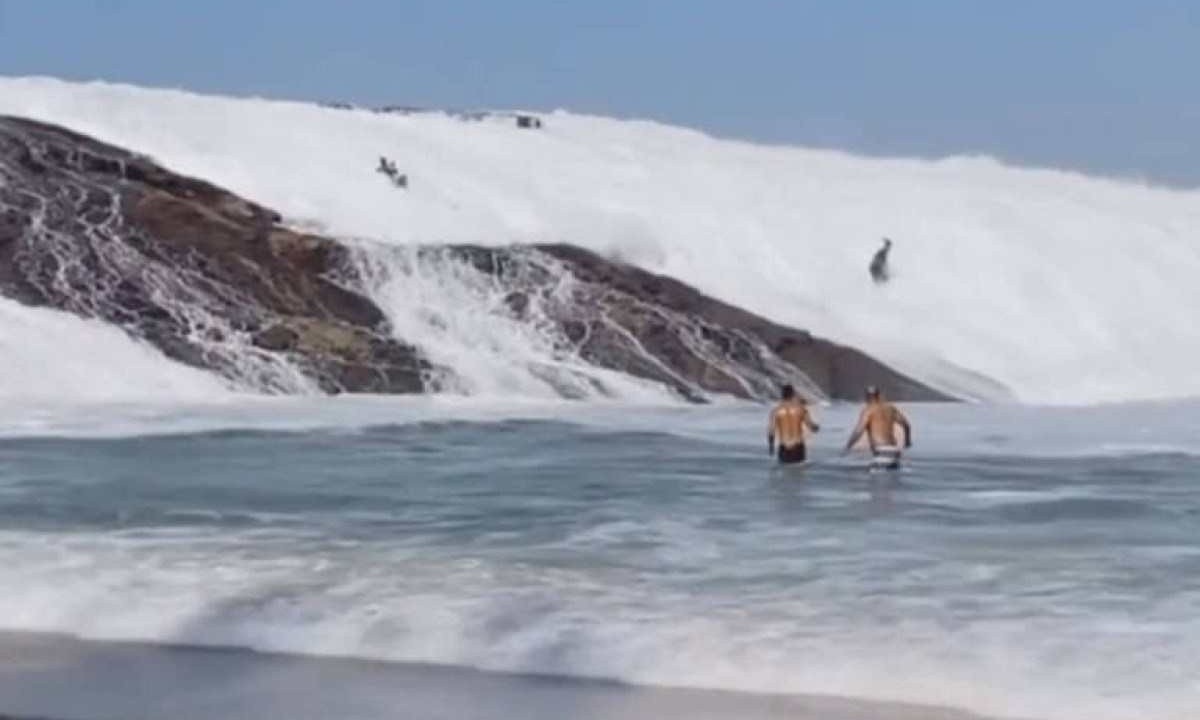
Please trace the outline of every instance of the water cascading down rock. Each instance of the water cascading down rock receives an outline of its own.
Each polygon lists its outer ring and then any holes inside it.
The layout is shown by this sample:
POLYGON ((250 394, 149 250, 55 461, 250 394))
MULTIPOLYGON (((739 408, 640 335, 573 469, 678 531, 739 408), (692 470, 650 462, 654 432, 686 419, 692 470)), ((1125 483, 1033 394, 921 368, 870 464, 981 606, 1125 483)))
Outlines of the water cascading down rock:
MULTIPOLYGON (((283 227, 279 214, 209 183, 170 172, 149 159, 59 127, 19 118, 0 117, 0 293, 24 303, 50 307, 111 323, 180 362, 215 371, 240 387, 269 392, 349 392, 416 393, 440 390, 455 368, 437 366, 408 338, 396 337, 383 311, 365 294, 360 247, 283 227)), ((479 309, 510 321, 533 323, 548 337, 554 353, 664 385, 682 397, 699 402, 717 393, 756 399, 773 396, 780 382, 794 382, 814 397, 853 398, 870 381, 900 400, 936 400, 945 396, 855 350, 774 323, 704 295, 682 283, 567 245, 498 247, 456 246, 420 248, 416 263, 454 264, 500 289, 503 300, 479 309)), ((377 262, 391 251, 378 247, 372 252, 377 262)), ((595 392, 605 393, 604 382, 595 380, 595 392)))

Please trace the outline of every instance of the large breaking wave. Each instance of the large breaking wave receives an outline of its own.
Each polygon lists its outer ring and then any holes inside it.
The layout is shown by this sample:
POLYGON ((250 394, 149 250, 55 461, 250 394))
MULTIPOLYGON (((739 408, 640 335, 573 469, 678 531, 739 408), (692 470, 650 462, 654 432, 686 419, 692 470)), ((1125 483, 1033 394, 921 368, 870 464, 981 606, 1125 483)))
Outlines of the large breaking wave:
MULTIPOLYGON (((0 79, 0 112, 50 121, 150 155, 177 171, 203 177, 281 211, 291 223, 312 225, 332 234, 394 244, 568 242, 616 256, 695 285, 703 291, 780 322, 856 346, 935 386, 995 398, 997 382, 1024 402, 1084 403, 1200 395, 1200 378, 1190 366, 1200 351, 1200 327, 1186 316, 1200 305, 1200 192, 1172 190, 1054 171, 1009 168, 984 157, 933 161, 863 158, 836 152, 751 145, 657 124, 553 113, 539 130, 521 130, 505 115, 472 120, 440 113, 384 114, 287 102, 223 98, 98 83, 76 84, 47 79, 0 79), (868 282, 866 263, 883 234, 895 239, 893 282, 879 288, 868 282), (393 158, 410 182, 400 191, 373 170, 380 155, 393 158)), ((487 293, 463 292, 461 276, 420 277, 419 304, 387 282, 376 299, 410 341, 441 357, 459 358, 466 389, 535 394, 545 384, 531 370, 552 361, 529 331, 483 323, 447 327, 445 318, 471 318, 460 303, 487 293), (530 362, 481 362, 471 349, 476 332, 486 332, 488 345, 530 362)), ((76 355, 67 339, 45 363, 76 355)))

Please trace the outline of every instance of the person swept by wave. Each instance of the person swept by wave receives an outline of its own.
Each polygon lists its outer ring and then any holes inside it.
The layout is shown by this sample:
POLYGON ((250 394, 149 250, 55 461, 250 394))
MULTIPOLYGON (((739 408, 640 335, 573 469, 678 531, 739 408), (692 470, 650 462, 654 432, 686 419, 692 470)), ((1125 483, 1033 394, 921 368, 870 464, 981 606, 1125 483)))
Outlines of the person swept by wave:
POLYGON ((815 422, 804 398, 797 395, 793 386, 785 383, 781 390, 781 400, 770 412, 768 430, 768 453, 777 457, 779 462, 785 464, 803 463, 806 459, 806 431, 819 432, 820 426, 815 422))
POLYGON ((869 265, 869 272, 874 282, 878 284, 887 282, 890 278, 890 274, 888 264, 888 257, 892 244, 891 239, 884 237, 882 246, 874 255, 869 265))
POLYGON ((904 437, 903 449, 912 448, 912 434, 910 422, 901 411, 885 399, 877 387, 868 386, 865 391, 865 405, 861 412, 857 423, 846 444, 845 452, 849 452, 865 433, 872 456, 872 467, 895 469, 899 467, 902 453, 901 447, 896 435, 896 427, 902 428, 904 437))

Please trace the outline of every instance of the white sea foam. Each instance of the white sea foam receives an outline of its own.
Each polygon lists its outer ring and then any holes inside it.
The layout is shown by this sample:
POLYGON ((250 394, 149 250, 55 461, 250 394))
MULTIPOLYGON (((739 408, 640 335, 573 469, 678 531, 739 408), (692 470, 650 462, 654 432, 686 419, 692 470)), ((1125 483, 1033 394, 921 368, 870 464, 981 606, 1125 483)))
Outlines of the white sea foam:
MULTIPOLYGON (((46 79, 1 79, 0 111, 56 122, 145 153, 178 171, 202 176, 331 233, 395 244, 561 241, 582 245, 682 279, 720 298, 781 321, 862 347, 927 381, 962 392, 995 397, 995 380, 1027 402, 1077 403, 1200 395, 1200 378, 1190 366, 1200 351, 1200 326, 1185 316, 1200 305, 1199 194, 1055 171, 1010 168, 983 157, 935 161, 863 158, 841 153, 730 142, 660 124, 553 113, 540 131, 518 130, 508 116, 471 122, 440 114, 384 115, 287 102, 223 98, 98 83, 78 84, 46 79), (865 265, 883 234, 895 238, 893 282, 874 288, 865 265), (379 155, 392 157, 411 182, 402 192, 373 170, 379 155)), ((480 324, 434 325, 435 318, 463 317, 461 284, 450 278, 423 278, 419 306, 396 302, 395 287, 382 286, 381 303, 411 341, 462 362, 463 387, 523 392, 545 387, 529 369, 556 363, 537 339, 511 332, 496 345, 510 360, 482 369, 467 349, 480 324)), ((502 324, 488 328, 488 343, 507 332, 502 324)))
POLYGON ((49 400, 66 401, 71 404, 168 398, 174 401, 218 397, 229 393, 228 388, 215 375, 167 361, 155 347, 133 340, 121 330, 97 320, 86 320, 65 312, 24 306, 0 297, 0 399, 18 424, 37 420, 29 415, 33 403, 49 400))
MULTIPOLYGON (((1200 690, 1189 670, 1199 629, 1189 600, 1156 602, 1118 628, 1092 606, 1097 598, 1081 597, 1079 608, 1063 607, 1057 617, 1024 618, 1019 593, 1006 614, 962 623, 942 597, 887 597, 845 566, 845 576, 806 582, 804 595, 788 591, 756 597, 750 588, 701 596, 664 586, 645 587, 631 571, 543 567, 479 558, 440 557, 430 549, 358 542, 329 543, 275 531, 212 534, 139 530, 127 535, 0 533, 1 579, 10 590, 0 597, 0 628, 68 633, 87 638, 233 646, 283 652, 456 665, 494 670, 616 678, 645 684, 815 694, 951 705, 996 715, 1044 720, 1189 720, 1200 690), (862 598, 845 607, 851 584, 865 582, 862 598)), ((675 566, 698 551, 695 527, 669 523, 639 530, 637 539, 660 546, 675 566)), ((946 591, 965 603, 998 603, 953 589, 964 583, 988 584, 987 571, 961 577, 962 564, 951 561, 923 569, 914 582, 946 591)), ((711 572, 731 548, 706 555, 701 543, 694 572, 711 572)), ((801 545, 785 572, 796 573, 811 552, 801 545)), ((595 552, 596 538, 579 539, 595 552)), ((738 580, 726 570, 722 584, 738 580)))

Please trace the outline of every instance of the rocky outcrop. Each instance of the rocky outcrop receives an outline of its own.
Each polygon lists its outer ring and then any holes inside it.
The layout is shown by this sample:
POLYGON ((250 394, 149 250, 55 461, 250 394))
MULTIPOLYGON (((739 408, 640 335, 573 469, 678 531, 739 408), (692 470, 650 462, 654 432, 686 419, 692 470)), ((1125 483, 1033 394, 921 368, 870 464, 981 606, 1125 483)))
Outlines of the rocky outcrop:
POLYGON ((428 365, 414 348, 391 337, 382 312, 366 298, 331 279, 344 263, 345 248, 328 238, 299 234, 280 227, 277 213, 202 181, 173 174, 142 157, 62 129, 22 119, 2 118, 0 126, 0 292, 25 303, 48 306, 116 324, 181 362, 214 370, 245 386, 274 391, 299 391, 313 385, 325 391, 420 392, 428 365))
POLYGON ((495 281, 503 292, 508 314, 552 329, 560 353, 575 354, 592 365, 612 369, 665 384, 682 396, 697 400, 712 394, 757 398, 774 398, 781 383, 791 382, 811 397, 858 400, 865 384, 877 384, 892 398, 908 400, 943 400, 947 397, 893 370, 861 352, 770 321, 710 297, 677 280, 609 259, 575 246, 558 244, 500 248, 462 246, 425 250, 426 254, 459 259, 495 281))
MULTIPOLYGON (((383 312, 367 296, 357 250, 326 237, 296 232, 281 226, 279 214, 204 181, 174 174, 146 158, 60 128, 18 118, 0 117, 0 293, 25 303, 52 307, 112 323, 183 363, 214 370, 242 386, 277 392, 303 391, 412 393, 432 390, 455 368, 435 367, 408 339, 396 337, 383 312)), ((683 396, 698 401, 714 394, 754 397, 774 396, 779 382, 795 382, 815 397, 852 398, 870 381, 899 399, 942 399, 941 395, 857 351, 776 324, 706 296, 680 282, 565 245, 498 248, 459 246, 419 249, 416 262, 453 263, 494 289, 502 301, 480 309, 529 326, 548 339, 553 353, 667 385, 683 396)))

